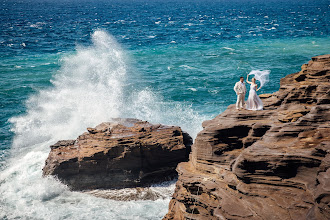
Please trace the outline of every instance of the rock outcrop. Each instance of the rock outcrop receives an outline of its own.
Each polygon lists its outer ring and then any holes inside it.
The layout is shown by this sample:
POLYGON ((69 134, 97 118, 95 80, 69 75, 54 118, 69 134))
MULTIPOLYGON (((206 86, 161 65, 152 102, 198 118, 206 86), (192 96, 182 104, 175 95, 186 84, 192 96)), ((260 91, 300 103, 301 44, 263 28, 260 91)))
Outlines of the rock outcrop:
POLYGON ((303 65, 300 72, 289 75, 282 79, 279 91, 272 94, 261 95, 264 105, 264 111, 235 110, 234 105, 230 105, 226 111, 209 121, 203 123, 203 129, 198 135, 193 145, 190 160, 179 164, 177 168, 179 175, 175 192, 169 206, 169 211, 164 219, 208 219, 297 219, 330 219, 330 88, 330 55, 316 56, 307 64, 303 65))
POLYGON ((83 133, 75 140, 60 141, 51 146, 51 151, 47 159, 43 172, 44 175, 53 175, 65 183, 74 190, 109 189, 146 186, 153 183, 170 179, 177 175, 175 169, 178 163, 183 161, 187 161, 192 142, 191 137, 176 126, 154 125, 147 122, 135 119, 114 119, 113 122, 103 123, 93 128, 87 128, 88 132, 83 133))

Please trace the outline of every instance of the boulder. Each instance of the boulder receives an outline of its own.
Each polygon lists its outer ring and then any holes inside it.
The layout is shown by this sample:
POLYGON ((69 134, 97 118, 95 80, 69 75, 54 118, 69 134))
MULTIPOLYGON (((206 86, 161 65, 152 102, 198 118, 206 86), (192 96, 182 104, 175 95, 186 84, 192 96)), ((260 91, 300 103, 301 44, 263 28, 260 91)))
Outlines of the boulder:
POLYGON ((330 55, 316 56, 307 64, 303 65, 300 72, 289 75, 282 79, 279 91, 274 93, 261 96, 264 106, 264 111, 236 110, 234 105, 230 105, 227 110, 213 119, 203 123, 203 129, 197 136, 192 148, 189 161, 178 164, 177 170, 179 174, 175 192, 169 206, 169 212, 163 219, 197 219, 201 220, 224 219, 330 219, 330 92, 330 55))
POLYGON ((42 172, 44 176, 51 175, 55 176, 74 190, 111 189, 117 189, 129 187, 139 187, 171 179, 177 175, 175 169, 178 163, 183 161, 187 161, 192 142, 191 137, 176 126, 167 126, 159 124, 154 125, 148 122, 135 119, 113 119, 113 121, 100 124, 94 128, 87 128, 87 131, 81 135, 75 140, 70 140, 60 141, 50 147, 51 149, 42 172))

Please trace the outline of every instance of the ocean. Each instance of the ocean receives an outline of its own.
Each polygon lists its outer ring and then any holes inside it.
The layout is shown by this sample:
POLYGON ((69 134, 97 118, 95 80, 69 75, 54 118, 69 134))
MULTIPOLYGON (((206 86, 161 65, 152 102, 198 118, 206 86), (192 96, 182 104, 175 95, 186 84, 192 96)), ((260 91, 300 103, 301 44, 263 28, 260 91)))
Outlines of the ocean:
POLYGON ((42 168, 50 150, 49 146, 62 139, 74 139, 88 128, 116 117, 136 118, 154 123, 177 125, 194 137, 202 129, 201 123, 216 116, 237 100, 233 88, 235 82, 253 70, 270 70, 269 80, 258 93, 272 93, 279 89, 280 79, 288 74, 300 71, 301 65, 309 61, 312 56, 330 53, 330 3, 326 0, 315 1, 307 0, 251 0, 216 1, 202 0, 107 0, 0 0, 0 198, 0 219, 160 219, 167 213, 169 201, 174 190, 174 183, 152 187, 152 190, 162 193, 166 196, 155 201, 114 201, 72 191, 55 179, 42 177, 42 168))

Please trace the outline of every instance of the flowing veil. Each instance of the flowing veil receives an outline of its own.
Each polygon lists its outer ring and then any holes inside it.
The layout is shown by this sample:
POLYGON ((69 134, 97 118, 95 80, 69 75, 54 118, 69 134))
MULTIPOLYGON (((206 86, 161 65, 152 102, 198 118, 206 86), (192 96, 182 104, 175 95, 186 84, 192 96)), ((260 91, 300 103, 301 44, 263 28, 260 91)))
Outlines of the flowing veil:
POLYGON ((259 89, 261 89, 269 80, 269 75, 271 71, 269 70, 262 70, 264 71, 257 70, 253 70, 247 75, 254 75, 254 78, 260 82, 260 86, 259 89))

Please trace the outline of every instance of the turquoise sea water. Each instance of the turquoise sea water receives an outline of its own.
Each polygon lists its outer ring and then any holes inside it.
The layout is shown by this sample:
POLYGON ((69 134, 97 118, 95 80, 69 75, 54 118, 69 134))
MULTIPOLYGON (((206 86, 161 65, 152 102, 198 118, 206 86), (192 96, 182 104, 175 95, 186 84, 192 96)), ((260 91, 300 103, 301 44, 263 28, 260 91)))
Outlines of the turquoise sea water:
POLYGON ((168 200, 127 202, 119 203, 70 192, 61 184, 54 180, 41 178, 41 170, 49 150, 49 145, 60 139, 74 138, 90 126, 94 126, 113 117, 133 117, 157 123, 177 124, 194 136, 201 130, 201 121, 215 117, 237 98, 232 89, 239 76, 244 76, 252 70, 271 70, 270 80, 259 93, 270 93, 278 90, 280 78, 290 73, 299 71, 302 64, 308 62, 312 56, 330 53, 329 12, 330 5, 328 1, 299 1, 261 0, 247 1, 241 0, 229 1, 156 1, 110 1, 64 0, 54 1, 2 0, 0 4, 0 167, 0 218, 28 217, 34 219, 83 219, 92 213, 98 219, 159 219, 166 213, 168 200), (62 214, 56 209, 67 207, 62 214))

